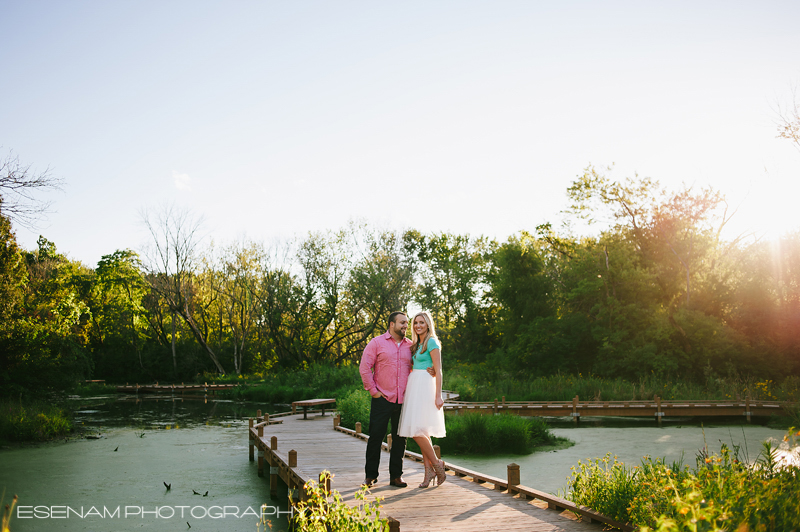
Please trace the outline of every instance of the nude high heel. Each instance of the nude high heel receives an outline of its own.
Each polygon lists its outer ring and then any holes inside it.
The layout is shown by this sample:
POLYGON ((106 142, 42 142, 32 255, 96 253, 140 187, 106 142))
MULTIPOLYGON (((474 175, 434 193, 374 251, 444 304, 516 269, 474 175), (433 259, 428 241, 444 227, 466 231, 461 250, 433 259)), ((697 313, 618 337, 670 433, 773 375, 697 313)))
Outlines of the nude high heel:
POLYGON ((427 488, 432 480, 436 477, 436 473, 433 467, 429 466, 425 466, 425 473, 423 481, 419 486, 419 488, 427 488))
POLYGON ((440 461, 432 466, 434 470, 437 478, 437 486, 441 486, 441 484, 445 482, 446 478, 445 467, 443 460, 438 460, 440 461))

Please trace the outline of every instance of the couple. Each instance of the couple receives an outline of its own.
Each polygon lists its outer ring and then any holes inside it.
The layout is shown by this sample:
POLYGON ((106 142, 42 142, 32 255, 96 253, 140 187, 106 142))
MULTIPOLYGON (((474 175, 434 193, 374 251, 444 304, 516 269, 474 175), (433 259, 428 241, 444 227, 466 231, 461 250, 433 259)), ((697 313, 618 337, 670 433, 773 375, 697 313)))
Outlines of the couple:
POLYGON ((364 485, 371 486, 377 481, 382 442, 390 419, 392 424, 392 446, 390 454, 390 486, 407 487, 402 477, 406 437, 413 437, 422 452, 425 468, 425 477, 419 488, 426 488, 435 477, 439 486, 445 481, 444 462, 436 458, 430 437, 445 437, 444 413, 443 409, 441 351, 430 312, 422 311, 415 315, 412 321, 412 341, 405 337, 409 323, 405 312, 393 312, 388 318, 388 332, 371 340, 365 349, 360 364, 360 372, 365 389, 372 395, 370 417, 369 438, 367 443, 364 485))

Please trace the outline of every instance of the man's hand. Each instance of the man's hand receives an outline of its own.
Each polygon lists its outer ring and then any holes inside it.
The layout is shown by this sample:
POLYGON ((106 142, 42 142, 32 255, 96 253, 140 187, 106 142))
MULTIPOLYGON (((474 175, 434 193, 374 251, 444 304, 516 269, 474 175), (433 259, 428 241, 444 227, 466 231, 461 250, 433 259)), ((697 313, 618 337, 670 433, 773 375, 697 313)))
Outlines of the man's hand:
POLYGON ((371 391, 371 396, 374 398, 378 398, 382 397, 385 398, 385 395, 380 392, 376 390, 373 394, 371 391))
POLYGON ((436 372, 434 368, 432 367, 428 367, 426 371, 432 376, 434 377, 436 376, 436 372))

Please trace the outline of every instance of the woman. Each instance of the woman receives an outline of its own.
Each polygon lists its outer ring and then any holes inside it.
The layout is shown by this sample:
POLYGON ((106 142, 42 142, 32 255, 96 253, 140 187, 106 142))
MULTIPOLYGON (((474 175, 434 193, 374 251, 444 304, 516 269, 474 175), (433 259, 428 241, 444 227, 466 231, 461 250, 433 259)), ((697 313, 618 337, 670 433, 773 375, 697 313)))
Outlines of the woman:
POLYGON ((405 437, 412 437, 421 449, 425 467, 425 477, 419 488, 427 487, 435 476, 439 486, 445 481, 444 462, 436 457, 430 437, 442 438, 446 435, 443 410, 441 350, 430 313, 425 310, 416 314, 412 322, 412 357, 413 366, 409 376, 398 428, 398 435, 405 437), (435 377, 430 376, 427 367, 434 367, 435 377))

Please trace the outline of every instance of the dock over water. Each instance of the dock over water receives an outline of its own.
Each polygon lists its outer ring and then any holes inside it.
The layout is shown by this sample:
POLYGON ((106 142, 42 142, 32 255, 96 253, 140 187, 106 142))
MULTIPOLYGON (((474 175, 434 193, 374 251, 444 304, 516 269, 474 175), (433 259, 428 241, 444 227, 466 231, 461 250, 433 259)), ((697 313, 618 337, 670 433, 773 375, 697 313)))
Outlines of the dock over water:
MULTIPOLYGON (((599 531, 609 524, 618 526, 624 530, 633 530, 629 526, 614 522, 586 508, 579 508, 570 502, 519 484, 519 469, 510 464, 508 479, 500 479, 462 468, 449 462, 449 456, 444 457, 449 470, 447 480, 442 486, 420 489, 416 487, 423 480, 424 470, 418 454, 407 452, 404 464, 404 478, 408 484, 408 488, 395 488, 388 485, 388 452, 383 452, 378 482, 370 491, 370 500, 382 496, 381 517, 389 517, 392 531, 481 531, 501 529, 508 531, 599 531)), ((277 494, 277 481, 280 477, 299 498, 303 496, 302 485, 308 480, 317 480, 324 469, 334 474, 331 488, 339 492, 347 502, 355 504, 354 496, 364 478, 366 436, 337 426, 333 416, 313 415, 304 420, 302 414, 281 416, 282 424, 274 424, 276 416, 250 419, 250 459, 255 460, 254 448, 258 450, 259 474, 269 478, 272 493, 277 494)))

